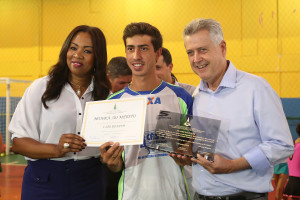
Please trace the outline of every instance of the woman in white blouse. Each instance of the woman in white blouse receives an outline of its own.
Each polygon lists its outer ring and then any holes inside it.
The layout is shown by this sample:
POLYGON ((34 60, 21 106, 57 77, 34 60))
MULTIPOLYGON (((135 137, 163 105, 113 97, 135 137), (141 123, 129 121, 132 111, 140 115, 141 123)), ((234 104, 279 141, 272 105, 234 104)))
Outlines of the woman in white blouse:
POLYGON ((85 103, 89 101, 106 99, 109 93, 110 87, 110 83, 106 76, 107 53, 105 36, 99 28, 82 25, 73 29, 66 39, 61 49, 58 62, 50 70, 48 76, 35 80, 25 92, 17 107, 9 126, 9 130, 12 134, 13 145, 12 150, 17 153, 24 155, 28 161, 28 165, 25 170, 22 189, 22 200, 35 200, 50 199, 61 200, 104 199, 104 176, 102 166, 99 159, 100 152, 99 148, 86 147, 84 139, 80 137, 80 133, 85 103))

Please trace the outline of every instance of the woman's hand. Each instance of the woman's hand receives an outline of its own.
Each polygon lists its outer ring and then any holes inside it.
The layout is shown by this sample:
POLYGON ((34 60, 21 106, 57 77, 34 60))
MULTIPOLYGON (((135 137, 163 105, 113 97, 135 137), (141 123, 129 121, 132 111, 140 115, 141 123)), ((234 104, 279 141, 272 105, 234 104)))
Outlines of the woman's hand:
POLYGON ((75 134, 67 133, 66 134, 62 134, 58 144, 57 147, 57 157, 63 157, 66 153, 73 152, 79 152, 85 149, 86 145, 85 140, 81 137, 75 134))
POLYGON ((86 146, 86 145, 83 138, 75 134, 67 133, 69 134, 62 134, 58 144, 42 143, 38 141, 31 138, 26 137, 22 138, 14 138, 13 140, 12 147, 12 151, 16 153, 20 154, 33 159, 42 159, 57 158, 65 156, 66 153, 71 152, 79 152, 83 150, 86 146), (69 148, 64 147, 64 144, 68 144, 69 148))

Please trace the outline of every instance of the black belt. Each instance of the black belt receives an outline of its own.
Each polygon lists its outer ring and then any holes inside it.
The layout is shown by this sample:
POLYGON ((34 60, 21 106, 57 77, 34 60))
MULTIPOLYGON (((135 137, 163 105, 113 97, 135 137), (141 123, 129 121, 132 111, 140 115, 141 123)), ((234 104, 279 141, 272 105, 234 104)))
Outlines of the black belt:
POLYGON ((200 200, 248 200, 255 199, 266 196, 268 194, 266 193, 261 193, 245 192, 241 192, 243 193, 238 193, 233 195, 223 196, 206 196, 196 193, 196 194, 200 200))

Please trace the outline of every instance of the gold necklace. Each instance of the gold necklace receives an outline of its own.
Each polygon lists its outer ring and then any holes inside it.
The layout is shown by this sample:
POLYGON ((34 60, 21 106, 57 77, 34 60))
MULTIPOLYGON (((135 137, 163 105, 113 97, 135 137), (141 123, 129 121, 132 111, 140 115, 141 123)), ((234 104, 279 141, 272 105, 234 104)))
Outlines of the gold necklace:
POLYGON ((77 86, 78 87, 76 91, 76 95, 79 96, 81 95, 81 86, 70 81, 71 84, 77 86))

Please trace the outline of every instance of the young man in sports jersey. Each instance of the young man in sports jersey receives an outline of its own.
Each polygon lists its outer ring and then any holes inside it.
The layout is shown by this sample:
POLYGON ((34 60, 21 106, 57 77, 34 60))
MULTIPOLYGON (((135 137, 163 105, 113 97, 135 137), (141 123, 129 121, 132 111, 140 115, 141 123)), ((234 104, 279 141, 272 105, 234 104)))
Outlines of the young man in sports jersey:
POLYGON ((158 78, 156 74, 156 63, 161 53, 162 43, 162 37, 158 29, 147 23, 140 22, 127 25, 123 33, 127 62, 132 71, 132 83, 122 90, 110 96, 109 99, 127 98, 139 95, 146 95, 149 101, 147 107, 147 113, 143 145, 132 145, 121 147, 118 143, 108 142, 104 144, 100 147, 102 159, 112 171, 117 172, 123 170, 119 184, 118 199, 143 200, 152 200, 167 199, 178 200, 189 199, 189 194, 185 183, 184 170, 178 165, 174 161, 167 153, 149 150, 145 147, 152 142, 158 114, 162 110, 186 114, 191 114, 192 104, 192 98, 190 94, 180 87, 169 84, 158 78))

